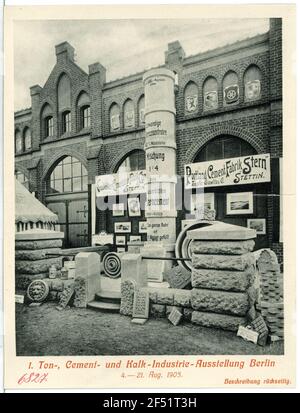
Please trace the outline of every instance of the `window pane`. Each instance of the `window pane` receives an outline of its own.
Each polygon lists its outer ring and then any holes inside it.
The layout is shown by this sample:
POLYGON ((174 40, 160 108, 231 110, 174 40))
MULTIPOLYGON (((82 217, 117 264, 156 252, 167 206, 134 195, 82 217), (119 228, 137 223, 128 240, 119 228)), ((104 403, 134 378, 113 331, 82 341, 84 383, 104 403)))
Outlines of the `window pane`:
POLYGON ((64 192, 70 192, 72 191, 71 184, 71 178, 67 178, 69 179, 64 179, 64 192))
POLYGON ((64 164, 63 172, 64 178, 70 178, 72 176, 71 173, 71 164, 66 164, 65 166, 64 164))
POLYGON ((73 191, 81 191, 81 177, 75 177, 73 180, 73 191))
POLYGON ((88 187, 88 177, 86 176, 85 175, 82 179, 82 189, 83 191, 87 191, 88 187))
POLYGON ((207 148, 207 161, 212 160, 222 159, 223 158, 222 141, 217 141, 210 143, 207 148))
POLYGON ((237 157, 241 155, 241 144, 235 140, 233 139, 228 139, 224 140, 224 158, 237 157))
POLYGON ((67 156, 67 157, 63 159, 62 163, 65 165, 66 164, 68 164, 72 162, 72 158, 69 156, 67 156))
POLYGON ((57 179, 62 179, 62 165, 60 164, 54 169, 53 173, 52 173, 54 178, 57 179))
POLYGON ((78 162, 72 165, 73 175, 74 177, 79 176, 81 176, 81 164, 78 162))
POLYGON ((54 183, 54 187, 57 192, 63 192, 63 187, 62 182, 64 181, 60 180, 55 180, 54 183))

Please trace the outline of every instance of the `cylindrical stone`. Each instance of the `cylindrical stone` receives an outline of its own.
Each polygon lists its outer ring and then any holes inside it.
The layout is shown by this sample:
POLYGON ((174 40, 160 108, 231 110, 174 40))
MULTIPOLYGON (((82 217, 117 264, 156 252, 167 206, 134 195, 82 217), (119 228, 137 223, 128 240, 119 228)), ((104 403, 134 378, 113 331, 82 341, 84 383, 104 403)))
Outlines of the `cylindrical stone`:
POLYGON ((197 311, 193 311, 191 321, 195 324, 206 327, 211 327, 218 328, 226 330, 234 331, 234 332, 238 330, 239 325, 243 325, 247 322, 244 317, 240 317, 228 315, 209 313, 201 312, 197 311))
POLYGON ((191 305, 194 310, 198 310, 210 312, 230 314, 235 315, 244 316, 250 308, 248 294, 246 293, 229 292, 212 290, 201 289, 197 289, 193 288, 191 295, 191 305))
POLYGON ((192 287, 204 288, 209 289, 231 291, 246 291, 249 286, 253 283, 255 270, 254 266, 249 267, 244 271, 221 270, 207 269, 192 269, 192 287))
POLYGON ((216 269, 225 270, 229 270, 244 271, 247 267, 255 265, 255 259, 254 255, 250 253, 246 254, 233 256, 234 255, 214 255, 198 254, 192 253, 192 260, 193 268, 216 269))
POLYGON ((241 255, 253 251, 254 246, 256 242, 254 240, 236 241, 229 241, 225 240, 221 241, 194 240, 191 245, 191 252, 199 254, 216 254, 237 255, 241 255))

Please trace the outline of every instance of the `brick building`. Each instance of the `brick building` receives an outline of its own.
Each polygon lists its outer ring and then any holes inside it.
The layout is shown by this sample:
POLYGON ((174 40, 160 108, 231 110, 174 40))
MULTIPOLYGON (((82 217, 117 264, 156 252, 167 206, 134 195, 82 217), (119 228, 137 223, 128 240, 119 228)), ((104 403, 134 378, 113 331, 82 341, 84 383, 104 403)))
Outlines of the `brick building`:
MULTIPOLYGON (((59 215, 61 229, 65 231, 65 246, 81 246, 91 244, 91 233, 103 231, 114 233, 114 222, 131 221, 131 236, 140 234, 139 221, 146 221, 143 210, 139 218, 131 218, 126 210, 123 216, 114 216, 111 211, 96 211, 92 185, 98 175, 113 174, 118 171, 145 170, 144 141, 145 137, 143 72, 106 83, 106 69, 99 63, 90 64, 88 74, 74 62, 74 49, 67 41, 55 47, 57 61, 44 86, 35 85, 30 88, 32 107, 15 113, 15 169, 17 178, 27 186, 42 202, 59 215)), ((183 177, 186 164, 247 156, 258 154, 271 154, 270 182, 251 184, 209 187, 204 190, 213 196, 217 220, 246 226, 250 218, 261 220, 265 225, 258 237, 257 247, 269 246, 282 258, 282 244, 280 240, 280 202, 279 171, 282 154, 282 70, 281 19, 270 19, 270 32, 194 56, 187 56, 178 41, 169 44, 162 67, 170 69, 176 73, 175 103, 176 113, 177 173, 183 177), (229 194, 251 192, 253 199, 252 212, 239 214, 229 213, 226 198, 229 194)), ((191 213, 187 208, 178 211, 177 232, 181 229, 181 221, 191 213)), ((145 203, 145 194, 139 194, 141 204, 145 203)), ((117 201, 127 204, 127 200, 120 196, 117 201)), ((146 240, 146 233, 141 233, 142 240, 146 240)))

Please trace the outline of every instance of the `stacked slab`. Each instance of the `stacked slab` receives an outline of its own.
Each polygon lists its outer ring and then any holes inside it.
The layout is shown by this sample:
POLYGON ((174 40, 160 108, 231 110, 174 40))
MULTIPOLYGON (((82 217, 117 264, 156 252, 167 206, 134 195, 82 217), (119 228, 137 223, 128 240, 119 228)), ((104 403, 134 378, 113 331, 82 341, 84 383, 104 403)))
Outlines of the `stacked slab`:
POLYGON ((21 289, 27 289, 28 285, 34 280, 47 278, 49 273, 49 268, 53 265, 61 269, 62 261, 61 257, 55 257, 54 254, 58 254, 61 252, 63 233, 61 232, 42 229, 32 229, 27 231, 16 233, 15 238, 15 262, 16 284, 16 288, 21 289))
POLYGON ((240 324, 245 324, 247 313, 256 301, 256 293, 253 286, 255 274, 255 257, 252 252, 255 244, 256 232, 247 228, 215 221, 208 226, 189 231, 187 236, 191 240, 192 262, 192 279, 191 306, 193 310, 191 322, 202 326, 220 328, 226 330, 237 331, 240 324))
POLYGON ((256 252, 257 262, 257 266, 259 277, 259 288, 260 292, 259 299, 259 304, 261 311, 261 313, 265 320, 271 334, 283 338, 284 336, 284 315, 283 292, 283 278, 280 272, 280 267, 278 263, 276 254, 271 249, 264 249, 256 252))

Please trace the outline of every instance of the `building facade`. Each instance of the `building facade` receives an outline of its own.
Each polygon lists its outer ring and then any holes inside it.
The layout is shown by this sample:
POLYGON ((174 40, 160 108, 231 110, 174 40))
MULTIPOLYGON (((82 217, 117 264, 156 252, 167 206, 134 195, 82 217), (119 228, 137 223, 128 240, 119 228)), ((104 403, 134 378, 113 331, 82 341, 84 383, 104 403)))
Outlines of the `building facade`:
MULTIPOLYGON (((144 111, 145 103, 143 77, 144 73, 139 73, 106 83, 106 69, 99 63, 90 64, 87 74, 74 61, 74 49, 67 41, 55 47, 57 61, 44 86, 35 85, 30 88, 31 108, 15 112, 15 172, 18 180, 28 187, 49 209, 58 214, 61 228, 65 233, 65 247, 90 246, 92 234, 103 231, 114 235, 114 243, 117 244, 116 236, 125 236, 125 243, 129 242, 131 236, 140 236, 143 242, 147 237, 142 225, 146 220, 143 206, 146 201, 146 193, 137 194, 141 207, 140 216, 130 216, 126 208, 122 216, 110 210, 102 211, 95 208, 94 188, 95 177, 120 172, 140 171, 145 169, 145 122, 144 111), (115 223, 131 222, 130 232, 123 234, 115 231, 115 223)), ((258 225, 257 248, 270 247, 277 253, 281 262, 283 252, 280 229, 280 159, 283 155, 282 150, 282 74, 281 19, 270 19, 270 32, 197 55, 187 56, 178 41, 169 44, 165 56, 165 63, 160 67, 172 70, 176 77, 175 93, 176 123, 176 162, 177 174, 183 178, 186 171, 185 165, 223 160, 249 158, 261 154, 267 154, 270 159, 269 174, 271 179, 249 183, 245 181, 226 185, 211 185, 204 190, 211 207, 215 208, 217 220, 240 225, 258 225), (244 202, 243 197, 252 205, 235 209, 239 202, 244 202)), ((193 217, 192 206, 188 204, 177 211, 176 230, 180 233, 182 220, 193 217)), ((119 195, 116 203, 127 205, 129 195, 119 195)), ((193 199, 193 189, 183 188, 184 194, 193 199)))

